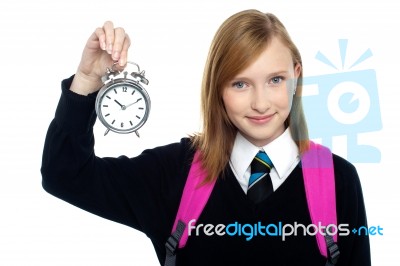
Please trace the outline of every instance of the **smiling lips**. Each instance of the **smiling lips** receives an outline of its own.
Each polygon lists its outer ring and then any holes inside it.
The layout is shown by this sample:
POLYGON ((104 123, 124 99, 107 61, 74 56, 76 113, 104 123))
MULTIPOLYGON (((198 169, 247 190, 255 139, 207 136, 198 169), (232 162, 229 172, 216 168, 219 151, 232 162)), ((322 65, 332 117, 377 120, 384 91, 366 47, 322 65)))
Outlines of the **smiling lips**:
POLYGON ((248 119, 253 123, 257 124, 261 124, 268 123, 271 119, 272 121, 272 119, 275 114, 269 114, 271 115, 254 116, 247 116, 248 119))

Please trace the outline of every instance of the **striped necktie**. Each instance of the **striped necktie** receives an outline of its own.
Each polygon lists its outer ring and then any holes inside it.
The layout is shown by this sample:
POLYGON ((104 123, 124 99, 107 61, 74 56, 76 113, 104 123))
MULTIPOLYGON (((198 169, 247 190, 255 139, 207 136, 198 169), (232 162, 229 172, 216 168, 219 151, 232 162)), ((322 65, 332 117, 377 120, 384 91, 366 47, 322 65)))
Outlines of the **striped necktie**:
POLYGON ((269 174, 271 169, 273 165, 270 159, 264 151, 259 151, 253 160, 251 164, 251 173, 248 186, 247 195, 253 202, 258 203, 267 198, 273 192, 273 188, 271 179, 269 174))

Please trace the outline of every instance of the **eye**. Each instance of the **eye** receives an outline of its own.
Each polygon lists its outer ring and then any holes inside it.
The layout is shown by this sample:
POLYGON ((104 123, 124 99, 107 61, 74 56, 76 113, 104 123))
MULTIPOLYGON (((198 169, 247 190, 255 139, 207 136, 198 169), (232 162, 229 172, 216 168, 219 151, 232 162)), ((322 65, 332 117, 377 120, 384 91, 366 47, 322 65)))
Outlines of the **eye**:
POLYGON ((235 82, 231 85, 236 88, 241 89, 245 88, 246 84, 246 83, 242 81, 239 81, 235 82))
POLYGON ((277 76, 272 78, 271 77, 270 83, 273 84, 277 84, 281 83, 284 79, 285 78, 281 76, 277 76))

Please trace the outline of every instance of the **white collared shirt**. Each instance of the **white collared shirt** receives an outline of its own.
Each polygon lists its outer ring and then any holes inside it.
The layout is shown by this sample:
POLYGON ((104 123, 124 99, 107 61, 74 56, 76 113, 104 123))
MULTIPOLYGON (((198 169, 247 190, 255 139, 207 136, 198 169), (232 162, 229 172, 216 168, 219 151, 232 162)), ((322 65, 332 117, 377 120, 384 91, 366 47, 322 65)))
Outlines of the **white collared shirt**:
POLYGON ((273 165, 270 174, 274 191, 283 183, 299 162, 299 151, 297 146, 291 136, 289 128, 287 128, 283 134, 270 143, 262 147, 257 147, 250 142, 238 132, 235 139, 230 159, 230 166, 244 192, 247 193, 247 189, 250 176, 250 165, 253 159, 259 150, 264 150, 272 161, 273 165))

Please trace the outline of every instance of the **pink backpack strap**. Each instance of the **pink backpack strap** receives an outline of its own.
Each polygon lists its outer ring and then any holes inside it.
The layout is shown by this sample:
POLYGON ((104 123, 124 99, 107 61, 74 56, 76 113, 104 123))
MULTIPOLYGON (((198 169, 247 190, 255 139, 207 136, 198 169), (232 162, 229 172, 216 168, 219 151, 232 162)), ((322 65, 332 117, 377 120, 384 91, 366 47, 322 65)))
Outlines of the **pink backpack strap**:
MULTIPOLYGON (((201 167, 201 162, 199 158, 200 154, 199 152, 196 152, 192 164, 185 186, 181 200, 179 209, 174 223, 173 230, 176 230, 177 225, 179 220, 183 222, 187 225, 189 221, 193 219, 197 220, 204 208, 213 189, 215 182, 204 184, 200 186, 201 181, 202 182, 206 175, 205 171, 201 167)), ((183 248, 185 245, 188 238, 188 228, 186 227, 184 231, 183 235, 179 244, 179 248, 183 248)), ((194 225, 196 223, 191 223, 194 225)))
MULTIPOLYGON (((328 148, 310 141, 310 148, 302 157, 302 167, 307 201, 312 223, 319 228, 321 225, 329 228, 333 225, 334 233, 337 232, 336 227, 337 223, 336 210, 336 203, 335 182, 333 160, 331 151, 328 148)), ((319 249, 321 254, 328 258, 333 256, 337 258, 339 254, 337 246, 334 242, 337 242, 337 234, 333 234, 333 238, 329 236, 326 237, 318 231, 316 236, 319 249)))
POLYGON ((201 166, 200 153, 196 151, 182 195, 177 215, 173 226, 172 233, 166 244, 167 257, 166 258, 165 266, 175 265, 175 253, 177 248, 183 248, 187 241, 189 235, 188 230, 188 223, 193 220, 190 225, 194 226, 197 220, 204 208, 209 198, 216 181, 200 185, 206 176, 206 172, 201 166))
MULTIPOLYGON (((319 226, 337 225, 336 212, 336 203, 335 184, 332 154, 329 149, 316 143, 310 142, 310 149, 302 157, 302 165, 306 195, 312 223, 319 226)), ((200 184, 206 175, 205 171, 201 168, 200 154, 196 151, 184 189, 180 204, 171 235, 168 239, 166 245, 166 258, 164 266, 174 266, 176 261, 175 253, 177 248, 181 248, 185 246, 188 238, 188 224, 192 219, 196 220, 190 224, 195 225, 196 221, 200 215, 206 204, 214 186, 215 182, 205 184, 200 187, 200 184)), ((316 236, 319 249, 321 254, 329 259, 325 265, 335 265, 340 253, 336 246, 337 236, 336 234, 332 237, 325 238, 323 234, 318 233, 316 236), (330 254, 328 256, 328 249, 330 254)))

